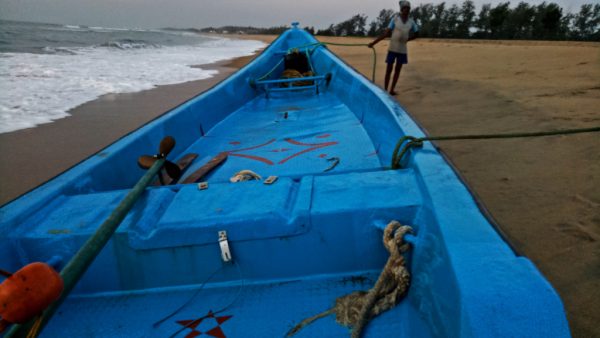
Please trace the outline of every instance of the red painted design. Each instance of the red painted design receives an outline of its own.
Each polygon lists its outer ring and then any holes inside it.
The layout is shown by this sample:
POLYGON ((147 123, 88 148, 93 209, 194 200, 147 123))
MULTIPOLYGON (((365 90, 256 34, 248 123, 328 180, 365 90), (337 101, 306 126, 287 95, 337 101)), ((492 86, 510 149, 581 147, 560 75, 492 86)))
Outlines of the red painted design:
POLYGON ((222 330, 219 326, 216 327, 206 332, 206 334, 214 337, 221 338, 226 338, 222 330))
POLYGON ((238 149, 226 152, 229 153, 227 154, 231 153, 243 151, 251 150, 259 148, 270 144, 276 141, 276 139, 272 139, 262 144, 260 144, 256 146, 240 149, 238 149))
POLYGON ((185 338, 193 338, 199 336, 203 334, 214 337, 219 338, 226 338, 224 333, 220 326, 222 324, 226 321, 232 318, 234 316, 226 316, 216 317, 212 311, 209 311, 208 314, 200 318, 193 320, 181 320, 176 322, 183 326, 192 330, 192 331, 187 334, 185 338), (202 322, 204 320, 208 318, 213 318, 217 323, 217 325, 206 332, 202 332, 196 329, 202 322))
POLYGON ((228 151, 226 153, 230 156, 234 156, 246 158, 256 160, 264 163, 268 165, 273 165, 274 163, 268 159, 263 157, 251 155, 242 154, 238 154, 238 152, 256 149, 259 148, 266 146, 276 141, 275 139, 272 139, 264 143, 251 147, 250 147, 228 151))
POLYGON ((279 148, 281 149, 275 149, 269 151, 271 152, 285 152, 290 150, 290 148, 279 148))
POLYGON ((262 162, 268 165, 273 165, 274 163, 268 159, 263 157, 251 155, 241 154, 233 153, 229 153, 229 156, 234 156, 239 157, 246 158, 262 162))
POLYGON ((338 144, 338 142, 332 141, 334 142, 330 142, 315 144, 310 144, 304 143, 290 139, 286 139, 286 141, 292 144, 299 145, 308 146, 312 146, 312 147, 296 153, 278 162, 278 164, 282 164, 293 158, 303 154, 311 151, 329 146, 338 144))
POLYGON ((191 332, 184 337, 187 338, 193 338, 198 336, 202 334, 201 332, 197 331, 196 332, 195 330, 191 332))
POLYGON ((322 147, 330 145, 333 143, 337 144, 337 142, 333 141, 335 142, 317 143, 306 143, 294 140, 294 139, 289 138, 284 140, 287 142, 295 145, 308 146, 318 146, 322 147))
POLYGON ((232 145, 238 145, 242 143, 238 141, 232 141, 230 142, 228 143, 232 145))
POLYGON ((325 134, 321 135, 315 137, 317 138, 327 138, 331 136, 331 134, 325 134))
POLYGON ((317 157, 322 158, 326 158, 327 156, 327 154, 321 154, 317 157))
MULTIPOLYGON (((298 141, 291 139, 285 139, 285 141, 293 145, 306 147, 310 147, 285 158, 277 163, 279 164, 283 164, 291 159, 306 153, 322 148, 338 144, 338 142, 334 141, 322 143, 306 143, 298 141)), ((275 139, 272 139, 264 143, 251 147, 241 149, 231 150, 226 152, 229 156, 233 156, 245 158, 255 160, 264 163, 268 165, 272 165, 275 163, 269 159, 265 157, 253 155, 243 154, 239 152, 257 149, 271 144, 275 142, 275 139)), ((283 152, 291 150, 290 148, 281 148, 277 149, 271 150, 268 152, 283 152)), ((325 153, 324 156, 328 156, 325 153)))
POLYGON ((231 316, 224 316, 220 317, 216 317, 217 322, 220 324, 221 324, 226 321, 230 319, 231 318, 233 317, 231 316))
POLYGON ((184 320, 178 321, 176 322, 188 328, 195 329, 201 322, 203 318, 202 319, 194 320, 184 320))

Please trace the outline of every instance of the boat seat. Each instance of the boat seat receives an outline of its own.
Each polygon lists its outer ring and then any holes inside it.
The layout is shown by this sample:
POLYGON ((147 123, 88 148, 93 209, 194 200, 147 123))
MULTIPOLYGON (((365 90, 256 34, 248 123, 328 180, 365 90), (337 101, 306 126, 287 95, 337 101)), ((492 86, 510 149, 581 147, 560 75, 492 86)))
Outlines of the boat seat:
POLYGON ((218 238, 218 231, 226 230, 230 241, 252 240, 295 235, 305 232, 309 224, 308 216, 311 198, 312 176, 297 182, 289 178, 279 178, 275 184, 267 185, 259 181, 251 181, 235 183, 209 183, 208 189, 199 189, 197 185, 184 185, 177 194, 158 222, 140 222, 130 231, 129 244, 136 249, 152 249, 193 245, 215 244, 218 238))
MULTIPOLYGON (((420 208, 422 199, 413 169, 404 169, 305 177, 299 180, 281 176, 274 184, 266 185, 259 181, 210 183, 208 189, 200 190, 196 184, 149 188, 117 230, 116 234, 90 268, 89 277, 101 273, 106 277, 103 281, 91 277, 83 279, 78 291, 130 289, 191 283, 203 278, 202 273, 183 263, 189 259, 191 251, 200 253, 210 265, 219 264, 218 232, 225 229, 233 249, 233 255, 242 260, 254 255, 255 259, 244 262, 249 276, 265 278, 265 267, 272 259, 274 253, 285 256, 303 242, 312 242, 310 249, 304 256, 295 258, 293 266, 270 272, 272 278, 290 276, 299 273, 323 273, 333 268, 341 272, 354 270, 354 262, 369 254, 368 266, 376 266, 385 254, 378 242, 369 242, 347 246, 339 246, 353 238, 379 236, 377 224, 395 219, 407 224, 412 224, 420 208), (163 277, 156 276, 157 269, 163 272, 163 277), (267 246, 268 250, 258 249, 267 246)), ((76 252, 125 196, 128 190, 119 190, 92 194, 61 196, 31 216, 11 235, 10 244, 23 263, 34 261, 47 261, 58 255, 64 263, 76 252)))

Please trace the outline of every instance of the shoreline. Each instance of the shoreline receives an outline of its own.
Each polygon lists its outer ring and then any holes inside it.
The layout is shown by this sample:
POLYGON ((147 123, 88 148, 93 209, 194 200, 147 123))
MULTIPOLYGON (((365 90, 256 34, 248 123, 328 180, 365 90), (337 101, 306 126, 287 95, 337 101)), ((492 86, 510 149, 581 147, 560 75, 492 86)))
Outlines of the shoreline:
POLYGON ((96 99, 82 104, 68 111, 69 116, 30 128, 0 134, 0 150, 11 165, 0 165, 0 205, 3 205, 34 189, 95 154, 126 135, 157 118, 165 113, 213 87, 236 71, 239 67, 258 55, 259 51, 251 56, 244 56, 199 66, 208 70, 218 70, 217 74, 209 78, 168 85, 160 85, 148 90, 130 93, 104 94, 96 99))

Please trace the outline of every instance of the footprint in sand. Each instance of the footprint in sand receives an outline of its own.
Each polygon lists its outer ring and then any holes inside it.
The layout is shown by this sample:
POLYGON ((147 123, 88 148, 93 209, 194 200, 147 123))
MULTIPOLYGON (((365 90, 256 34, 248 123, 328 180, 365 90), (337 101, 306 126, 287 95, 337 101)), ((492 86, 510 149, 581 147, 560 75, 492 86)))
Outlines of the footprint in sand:
POLYGON ((591 242, 595 242, 600 240, 600 235, 596 234, 592 229, 597 229, 600 224, 600 216, 598 212, 600 209, 600 203, 595 202, 579 194, 576 194, 570 199, 579 205, 583 209, 581 215, 580 220, 576 222, 563 222, 559 223, 553 227, 555 230, 571 236, 591 242), (591 226, 587 225, 591 224, 591 226))
POLYGON ((574 237, 585 240, 589 242, 596 242, 597 240, 596 235, 590 231, 580 224, 568 222, 564 223, 559 223, 553 227, 555 230, 574 237))
POLYGON ((575 194, 572 199, 574 201, 583 204, 588 207, 598 210, 597 208, 600 208, 600 203, 595 202, 579 194, 575 194))
POLYGON ((405 90, 405 92, 409 92, 416 91, 420 90, 422 88, 419 86, 415 86, 413 87, 407 87, 405 90))
POLYGON ((557 117, 552 117, 552 120, 559 120, 570 121, 574 119, 571 117, 563 116, 559 116, 557 117))

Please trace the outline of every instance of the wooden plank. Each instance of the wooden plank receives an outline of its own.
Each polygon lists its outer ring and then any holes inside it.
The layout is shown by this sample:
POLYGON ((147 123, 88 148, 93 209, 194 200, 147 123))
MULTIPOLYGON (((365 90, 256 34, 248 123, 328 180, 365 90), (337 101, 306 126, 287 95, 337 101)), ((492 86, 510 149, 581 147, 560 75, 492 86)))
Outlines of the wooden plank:
POLYGON ((202 178, 219 165, 227 159, 228 155, 225 151, 217 155, 193 173, 186 178, 182 183, 186 184, 189 183, 195 183, 199 182, 202 178))

